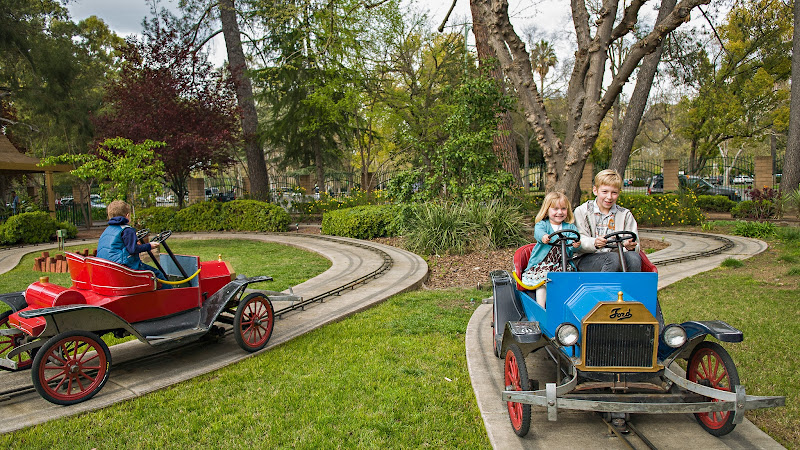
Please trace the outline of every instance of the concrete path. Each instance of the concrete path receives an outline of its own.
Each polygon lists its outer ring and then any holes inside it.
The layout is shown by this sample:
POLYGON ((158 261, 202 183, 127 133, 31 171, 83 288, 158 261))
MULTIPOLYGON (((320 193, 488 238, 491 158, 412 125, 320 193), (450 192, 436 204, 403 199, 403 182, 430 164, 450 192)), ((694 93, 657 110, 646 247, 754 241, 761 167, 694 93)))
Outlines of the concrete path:
MULTIPOLYGON (((307 299, 368 274, 383 264, 383 256, 367 248, 352 246, 351 242, 379 249, 389 254, 393 261, 391 269, 379 277, 342 294, 285 315, 275 323, 274 331, 268 345, 262 352, 328 323, 339 320, 378 303, 396 294, 419 287, 426 277, 428 270, 426 262, 415 254, 386 245, 344 238, 325 240, 302 234, 265 234, 205 233, 201 234, 174 234, 171 239, 246 239, 291 245, 316 252, 331 260, 332 266, 326 272, 293 288, 293 293, 307 299)), ((112 367, 108 382, 95 397, 85 402, 66 407, 54 405, 41 398, 35 391, 5 399, 0 398, 0 434, 57 418, 97 409, 165 387, 229 365, 252 355, 239 348, 232 336, 228 335, 220 341, 201 341, 175 351, 165 352, 138 341, 131 341, 111 347, 112 367)), ((47 250, 46 245, 0 251, 0 272, 15 267, 22 255, 34 251, 47 250)), ((0 390, 4 391, 31 384, 31 371, 0 373, 0 390)), ((277 311, 284 306, 277 302, 273 305, 277 311)))
MULTIPOLYGON (((485 304, 477 308, 468 325, 466 336, 466 356, 473 387, 492 446, 496 449, 618 449, 627 448, 618 438, 610 436, 606 426, 595 413, 563 410, 558 412, 558 422, 549 422, 544 408, 532 407, 531 430, 525 438, 518 438, 511 428, 506 405, 500 398, 504 385, 502 360, 494 356, 491 339, 492 304, 485 304)), ((707 433, 697 424, 692 415, 678 415, 674 414, 654 415, 633 415, 632 422, 658 449, 680 449, 691 448, 714 449, 781 449, 780 445, 746 419, 724 438, 716 438, 707 433)), ((718 255, 658 267, 659 273, 659 289, 681 279, 715 268, 727 257, 744 259, 766 250, 766 242, 735 236, 724 236, 734 241, 734 248, 718 255)), ((667 241, 671 246, 648 256, 654 262, 717 248, 722 244, 718 241, 701 237, 643 232, 642 237, 667 241)), ((543 352, 533 352, 526 359, 531 379, 540 379, 541 384, 554 381, 555 366, 543 352)), ((631 442, 639 448, 646 448, 642 442, 631 436, 631 442)))

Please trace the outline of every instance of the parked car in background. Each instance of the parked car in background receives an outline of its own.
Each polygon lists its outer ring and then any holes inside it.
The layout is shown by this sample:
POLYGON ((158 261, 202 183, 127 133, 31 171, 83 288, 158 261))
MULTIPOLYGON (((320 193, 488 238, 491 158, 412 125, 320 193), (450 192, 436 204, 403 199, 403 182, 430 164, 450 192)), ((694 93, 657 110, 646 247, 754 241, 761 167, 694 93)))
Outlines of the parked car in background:
POLYGON ((108 206, 102 202, 102 198, 97 194, 91 194, 90 197, 91 207, 94 208, 105 208, 108 206))
POLYGON ((735 177, 734 176, 732 183, 735 184, 753 184, 754 180, 752 176, 746 175, 739 175, 735 177))
MULTIPOLYGON (((732 201, 742 201, 741 193, 736 189, 718 185, 714 185, 702 178, 697 176, 678 175, 680 188, 690 189, 699 195, 719 195, 727 197, 732 201)), ((663 175, 659 174, 651 177, 647 191, 648 195, 659 193, 663 193, 663 175)))

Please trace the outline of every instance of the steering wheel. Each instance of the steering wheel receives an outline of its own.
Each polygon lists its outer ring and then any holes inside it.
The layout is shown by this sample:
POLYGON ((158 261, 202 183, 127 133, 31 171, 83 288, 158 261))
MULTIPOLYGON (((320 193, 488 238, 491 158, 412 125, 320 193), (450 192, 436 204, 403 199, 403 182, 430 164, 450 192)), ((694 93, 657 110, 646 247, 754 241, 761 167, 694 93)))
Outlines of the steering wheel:
POLYGON ((165 241, 171 236, 172 232, 171 230, 166 230, 161 232, 156 235, 151 239, 150 238, 150 242, 159 243, 159 244, 165 241))
POLYGON ((557 245, 566 240, 566 244, 569 245, 577 241, 580 241, 580 235, 577 231, 569 229, 562 229, 554 232, 549 235, 550 239, 550 245, 557 245))
POLYGON ((139 241, 143 240, 146 236, 147 237, 150 233, 149 229, 144 228, 139 230, 136 233, 136 240, 139 241))
POLYGON ((618 248, 619 244, 631 239, 635 242, 638 238, 636 234, 630 231, 616 231, 603 236, 607 241, 605 248, 618 248))

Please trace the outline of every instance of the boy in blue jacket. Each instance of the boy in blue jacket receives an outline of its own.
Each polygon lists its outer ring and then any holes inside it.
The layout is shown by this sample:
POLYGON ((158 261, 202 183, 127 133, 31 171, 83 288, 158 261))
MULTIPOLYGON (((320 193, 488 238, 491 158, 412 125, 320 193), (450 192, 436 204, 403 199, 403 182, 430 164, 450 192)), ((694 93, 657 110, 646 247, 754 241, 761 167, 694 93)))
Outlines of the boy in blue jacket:
MULTIPOLYGON (((126 202, 119 200, 114 200, 107 206, 107 214, 109 218, 108 226, 99 238, 97 253, 97 257, 121 264, 135 270, 148 270, 154 273, 159 280, 167 280, 166 276, 159 270, 142 262, 139 257, 139 253, 158 248, 160 243, 137 244, 136 230, 129 224, 131 216, 131 208, 126 202)), ((169 288, 169 285, 160 284, 161 288, 169 288)))

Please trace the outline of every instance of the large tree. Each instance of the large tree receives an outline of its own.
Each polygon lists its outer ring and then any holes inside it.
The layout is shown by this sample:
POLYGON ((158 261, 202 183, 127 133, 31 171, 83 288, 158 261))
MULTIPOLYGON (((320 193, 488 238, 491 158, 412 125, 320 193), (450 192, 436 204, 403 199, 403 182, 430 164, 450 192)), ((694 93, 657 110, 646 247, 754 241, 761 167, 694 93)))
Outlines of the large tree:
POLYGON ((789 124, 789 136, 786 150, 780 187, 783 192, 787 193, 800 189, 800 135, 800 89, 800 1, 795 1, 793 7, 793 27, 791 71, 792 75, 791 94, 791 106, 789 124))
POLYGON ((151 21, 145 31, 146 36, 142 41, 131 37, 121 50, 122 68, 117 79, 112 82, 106 97, 108 107, 96 120, 99 141, 118 136, 140 143, 146 140, 163 141, 166 145, 155 150, 164 164, 166 181, 177 196, 180 206, 188 190, 187 181, 192 171, 213 170, 232 163, 233 147, 239 142, 236 106, 232 83, 212 67, 203 54, 195 51, 190 38, 177 19, 165 13, 151 21))
POLYGON ((247 72, 247 64, 242 44, 236 9, 233 0, 220 0, 218 6, 228 57, 229 67, 236 90, 237 101, 241 112, 241 125, 247 161, 247 168, 250 181, 250 193, 253 198, 269 201, 269 179, 262 146, 258 136, 258 117, 250 78, 247 72))
POLYGON ((527 115, 527 119, 535 129, 547 163, 547 190, 564 190, 576 202, 579 198, 579 183, 584 165, 598 136, 601 123, 629 78, 644 57, 654 51, 666 35, 685 22, 693 8, 711 0, 682 0, 671 13, 650 32, 640 38, 633 37, 634 43, 611 80, 605 80, 608 58, 608 49, 614 42, 631 35, 639 20, 639 12, 645 1, 634 0, 617 19, 620 4, 618 0, 604 0, 596 14, 590 14, 585 0, 571 0, 572 17, 577 40, 575 60, 567 91, 569 110, 566 135, 563 140, 556 133, 535 82, 529 55, 524 44, 510 23, 507 0, 474 0, 478 6, 479 18, 487 24, 490 44, 494 49, 504 71, 515 87, 527 115))

